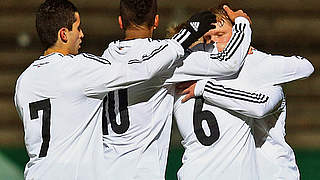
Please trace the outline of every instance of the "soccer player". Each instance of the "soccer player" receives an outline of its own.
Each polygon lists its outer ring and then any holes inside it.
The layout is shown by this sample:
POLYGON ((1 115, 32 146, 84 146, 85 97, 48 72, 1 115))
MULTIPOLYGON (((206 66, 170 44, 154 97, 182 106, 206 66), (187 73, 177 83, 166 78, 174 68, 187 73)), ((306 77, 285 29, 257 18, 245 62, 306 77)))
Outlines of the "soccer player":
MULTIPOLYGON (((271 86, 280 84, 307 77, 314 71, 313 66, 309 61, 303 58, 294 56, 292 57, 274 56, 263 53, 252 48, 244 64, 236 79, 220 81, 212 80, 204 80, 200 81, 184 91, 184 93, 188 93, 186 97, 180 97, 185 101, 194 96, 201 96, 205 99, 197 98, 184 104, 177 100, 175 114, 180 131, 184 139, 183 144, 186 149, 183 159, 183 165, 179 171, 178 175, 179 179, 211 179, 215 177, 219 177, 219 179, 234 179, 233 175, 238 168, 230 169, 232 173, 228 174, 228 169, 239 157, 244 158, 239 152, 240 139, 244 139, 248 142, 253 142, 248 130, 252 127, 256 148, 256 154, 258 169, 256 177, 250 179, 258 179, 273 180, 284 179, 295 180, 299 179, 299 172, 295 160, 294 153, 290 147, 285 141, 285 97, 281 98, 278 90, 271 86), (228 135, 234 130, 230 124, 233 118, 238 118, 238 122, 243 121, 242 126, 238 126, 237 130, 233 137, 228 135), (184 115, 189 105, 189 111, 194 105, 193 113, 193 124, 186 125, 187 118, 192 115, 184 115), (205 140, 210 140, 211 137, 213 144, 204 144, 205 140), (248 132, 241 134, 241 129, 246 129, 248 132), (273 103, 266 103, 273 97, 273 103), (209 126, 203 125, 205 121, 209 126), (201 173, 198 178, 193 178, 201 173), (227 159, 233 159, 229 163, 227 159), (261 92, 268 95, 263 96, 261 92), (207 165, 201 166, 200 163, 207 165)), ((215 49, 212 51, 221 51, 226 47, 226 43, 231 35, 230 29, 232 25, 224 12, 218 9, 215 13, 220 19, 220 26, 205 35, 205 39, 210 42, 214 42, 215 49)), ((246 160, 255 154, 253 151, 252 154, 247 154, 246 160)), ((212 46, 200 45, 205 49, 212 46)), ((238 163, 243 163, 243 161, 238 161, 238 163)))
MULTIPOLYGON (((239 69, 243 62, 240 57, 245 57, 251 41, 251 33, 249 21, 242 17, 243 13, 237 13, 236 23, 233 36, 236 38, 230 42, 230 52, 215 54, 204 52, 198 52, 184 60, 176 64, 168 71, 152 79, 137 86, 122 90, 110 92, 104 99, 103 124, 103 137, 105 157, 106 162, 105 167, 108 176, 115 180, 131 179, 148 180, 163 180, 165 177, 165 171, 169 146, 174 98, 174 86, 170 85, 163 86, 166 79, 171 77, 172 73, 178 72, 176 77, 177 81, 181 81, 195 73, 198 74, 211 75, 217 77, 231 75, 239 69), (198 57, 202 58, 204 63, 199 65, 198 57)), ((138 0, 134 1, 120 0, 120 15, 119 20, 120 28, 124 30, 125 36, 125 40, 116 41, 111 43, 104 53, 103 57, 111 56, 117 58, 117 60, 132 63, 139 63, 161 56, 168 43, 167 41, 151 40, 152 32, 158 25, 157 4, 156 0, 138 0)), ((185 35, 189 34, 193 35, 192 31, 187 30, 191 27, 194 30, 202 28, 202 20, 189 20, 187 25, 173 38, 183 40, 185 35)), ((189 47, 193 43, 188 44, 185 48, 189 47)))
MULTIPOLYGON (((183 55, 184 51, 180 43, 192 42, 191 38, 186 37, 183 41, 169 40, 165 42, 153 43, 153 46, 158 46, 162 48, 150 53, 148 57, 138 62, 133 59, 129 62, 116 61, 111 54, 104 58, 85 53, 77 54, 84 34, 81 29, 79 12, 73 4, 66 0, 46 0, 39 8, 36 17, 36 29, 45 50, 43 56, 33 62, 20 76, 17 80, 14 99, 17 110, 24 124, 25 138, 25 144, 30 159, 25 168, 24 179, 44 179, 48 180, 65 179, 107 179, 104 175, 104 164, 102 134, 102 108, 103 100, 108 91, 118 90, 139 84, 153 77, 161 71, 166 69, 177 59, 183 55)), ((206 19, 214 16, 208 13, 196 17, 205 19, 205 25, 201 24, 198 32, 194 31, 195 37, 201 36, 208 31, 210 22, 206 19), (206 26, 201 29, 206 31, 200 32, 201 26, 206 26)))

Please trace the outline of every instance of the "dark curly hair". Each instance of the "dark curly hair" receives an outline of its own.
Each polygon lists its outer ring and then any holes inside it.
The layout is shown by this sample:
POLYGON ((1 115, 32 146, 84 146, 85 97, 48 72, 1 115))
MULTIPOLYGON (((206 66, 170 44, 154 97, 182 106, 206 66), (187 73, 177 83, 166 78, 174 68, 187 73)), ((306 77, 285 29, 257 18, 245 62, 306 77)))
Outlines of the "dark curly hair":
POLYGON ((157 0, 120 0, 120 15, 122 18, 123 25, 125 30, 129 27, 133 25, 145 25, 148 27, 152 27, 154 24, 154 19, 157 13, 157 0))
POLYGON ((67 0, 47 0, 42 4, 41 4, 36 14, 36 26, 37 32, 41 42, 45 49, 45 50, 53 46, 56 42, 58 38, 57 35, 59 30, 64 27, 68 29, 68 30, 72 30, 72 26, 75 21, 76 23, 75 12, 78 12, 77 8, 69 1, 67 0))

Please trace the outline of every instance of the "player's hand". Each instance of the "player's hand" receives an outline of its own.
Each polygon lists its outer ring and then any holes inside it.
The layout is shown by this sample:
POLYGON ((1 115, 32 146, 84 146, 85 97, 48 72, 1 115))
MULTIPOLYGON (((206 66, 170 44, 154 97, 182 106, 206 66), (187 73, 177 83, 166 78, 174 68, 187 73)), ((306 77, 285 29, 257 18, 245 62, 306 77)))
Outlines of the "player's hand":
POLYGON ((235 19, 238 17, 243 17, 247 19, 250 23, 251 25, 252 23, 252 22, 249 16, 244 12, 242 11, 244 10, 239 10, 234 12, 234 11, 230 9, 227 5, 224 5, 223 8, 227 13, 229 17, 232 22, 235 22, 235 19))
POLYGON ((195 42, 211 29, 214 29, 216 26, 213 24, 216 23, 216 17, 212 12, 208 11, 204 11, 196 14, 191 17, 187 22, 185 26, 180 32, 176 34, 173 38, 174 39, 180 43, 184 49, 190 48, 188 47, 195 42))
POLYGON ((208 11, 202 11, 204 12, 197 13, 192 16, 187 22, 186 28, 187 28, 189 32, 190 32, 198 39, 211 29, 214 29, 215 27, 214 23, 216 23, 216 17, 212 12, 208 11))
POLYGON ((197 81, 188 81, 190 82, 185 82, 177 84, 176 86, 176 90, 177 94, 184 95, 186 96, 182 99, 181 103, 182 102, 183 103, 194 97, 195 97, 194 90, 195 90, 196 82, 197 81))

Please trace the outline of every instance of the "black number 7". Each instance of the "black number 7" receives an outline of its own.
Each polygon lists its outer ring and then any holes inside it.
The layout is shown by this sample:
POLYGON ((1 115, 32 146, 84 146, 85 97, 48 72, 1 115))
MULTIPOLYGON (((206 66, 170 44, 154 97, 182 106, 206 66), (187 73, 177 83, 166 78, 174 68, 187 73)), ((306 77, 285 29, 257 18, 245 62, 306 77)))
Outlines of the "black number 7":
POLYGON ((45 157, 47 154, 48 149, 49 145, 50 137, 50 128, 51 110, 51 106, 50 99, 46 99, 39 101, 30 103, 29 106, 30 112, 30 116, 31 120, 37 119, 39 118, 38 111, 43 110, 42 125, 42 136, 43 140, 40 151, 39 156, 40 157, 45 157))

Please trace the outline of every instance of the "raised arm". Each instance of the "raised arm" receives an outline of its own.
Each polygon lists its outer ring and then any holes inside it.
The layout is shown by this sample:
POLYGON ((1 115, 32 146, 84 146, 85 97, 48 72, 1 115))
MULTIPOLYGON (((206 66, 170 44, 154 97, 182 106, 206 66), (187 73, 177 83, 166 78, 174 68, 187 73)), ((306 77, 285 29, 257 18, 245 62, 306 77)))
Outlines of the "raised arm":
POLYGON ((187 58, 183 60, 183 65, 176 68, 173 76, 165 82, 170 83, 180 82, 183 80, 197 80, 210 77, 211 78, 219 78, 233 75, 233 74, 237 73, 240 68, 244 62, 245 57, 247 56, 248 50, 250 46, 251 40, 251 30, 249 21, 243 17, 238 17, 235 21, 232 31, 232 36, 224 50, 222 52, 214 53, 199 51, 191 53, 187 58))

